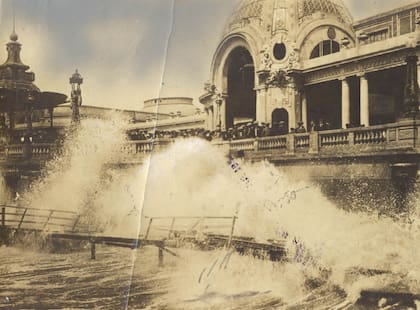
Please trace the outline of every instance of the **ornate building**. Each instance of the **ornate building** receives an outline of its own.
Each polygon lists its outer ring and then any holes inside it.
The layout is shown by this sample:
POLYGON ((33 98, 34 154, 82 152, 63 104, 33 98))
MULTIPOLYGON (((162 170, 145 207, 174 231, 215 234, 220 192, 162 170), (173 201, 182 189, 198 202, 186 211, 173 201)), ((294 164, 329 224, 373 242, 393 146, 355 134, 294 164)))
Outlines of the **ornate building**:
POLYGON ((21 48, 17 35, 14 31, 10 36, 10 41, 7 45, 7 59, 4 64, 0 65, 0 195, 1 199, 9 198, 10 192, 4 191, 5 187, 17 191, 21 183, 25 183, 24 179, 40 169, 40 163, 31 161, 32 157, 45 150, 44 145, 56 140, 59 134, 58 129, 53 127, 53 112, 56 107, 66 102, 67 96, 63 94, 52 92, 42 92, 34 83, 35 73, 28 71, 30 67, 23 63, 20 56, 21 48))
MULTIPOLYGON (((354 22, 350 13, 341 0, 244 0, 238 6, 227 23, 222 39, 215 51, 211 67, 210 80, 205 87, 206 92, 199 100, 205 107, 207 128, 213 130, 226 130, 238 123, 253 121, 268 123, 275 127, 282 123, 289 131, 302 123, 308 130, 311 125, 327 122, 330 129, 376 125, 395 122, 402 117, 407 117, 404 96, 408 95, 404 89, 407 75, 407 57, 419 54, 419 33, 416 29, 420 6, 420 2, 354 22)), ((415 58, 411 66, 417 67, 415 58)), ((412 76, 417 76, 417 72, 412 72, 412 76)))

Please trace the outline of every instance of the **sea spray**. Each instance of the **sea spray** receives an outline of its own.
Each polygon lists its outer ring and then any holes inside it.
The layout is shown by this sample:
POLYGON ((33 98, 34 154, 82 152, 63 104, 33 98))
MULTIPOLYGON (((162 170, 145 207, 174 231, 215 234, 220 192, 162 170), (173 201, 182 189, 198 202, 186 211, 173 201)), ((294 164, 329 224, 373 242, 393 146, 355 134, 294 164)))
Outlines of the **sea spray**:
MULTIPOLYGON (((27 205, 36 208, 74 211, 82 215, 81 223, 89 230, 94 231, 104 230, 111 232, 114 227, 118 227, 124 221, 123 216, 129 213, 131 208, 142 209, 142 194, 144 186, 138 172, 142 168, 121 169, 115 168, 113 164, 117 165, 124 161, 123 147, 126 142, 125 127, 126 121, 116 118, 108 120, 91 119, 83 120, 79 128, 67 134, 59 155, 53 160, 49 162, 41 178, 32 184, 29 192, 24 195, 23 199, 27 205)), ((134 230, 138 230, 140 211, 138 211, 136 220, 129 220, 137 225, 134 230)), ((131 225, 124 231, 124 235, 130 234, 131 225)))
MULTIPOLYGON (((198 281, 204 269, 213 265, 215 259, 222 259, 227 252, 205 253, 187 254, 186 264, 181 263, 173 278, 175 289, 184 279, 189 279, 188 288, 181 296, 185 300, 207 296, 211 293, 240 296, 240 292, 256 292, 263 293, 269 290, 283 301, 292 302, 305 296, 305 282, 308 277, 322 277, 322 270, 327 270, 328 281, 346 290, 348 297, 355 300, 362 289, 375 288, 385 289, 396 282, 400 290, 419 291, 419 255, 416 250, 420 234, 417 225, 395 220, 364 213, 353 213, 340 210, 324 196, 319 188, 304 175, 294 176, 292 181, 274 166, 264 161, 252 164, 237 160, 249 180, 249 185, 245 186, 243 182, 227 163, 227 155, 207 142, 199 139, 179 140, 166 150, 145 158, 145 165, 124 170, 108 169, 104 168, 110 160, 120 160, 121 146, 126 140, 119 126, 109 128, 100 122, 89 125, 69 146, 55 168, 40 183, 33 186, 33 205, 54 208, 91 211, 91 217, 102 223, 103 230, 108 233, 125 236, 138 234, 138 219, 141 213, 143 222, 153 216, 239 216, 234 234, 238 236, 251 237, 260 242, 284 238, 284 231, 298 240, 310 254, 316 253, 316 262, 310 269, 292 256, 288 263, 278 263, 232 254, 226 268, 217 268, 217 263, 210 274, 198 281), (363 277, 357 270, 382 270, 387 272, 375 276, 363 277), (349 270, 355 270, 356 277, 349 281, 349 270)), ((143 233, 147 225, 141 225, 143 233)), ((293 252, 293 244, 287 249, 293 252)))
MULTIPOLYGON (((217 150, 207 142, 195 139, 191 139, 177 142, 167 150, 152 157, 146 191, 144 214, 150 216, 182 216, 189 215, 204 216, 239 215, 235 232, 235 236, 250 237, 262 242, 271 239, 282 239, 281 231, 286 231, 303 245, 306 251, 316 256, 316 264, 312 264, 314 268, 302 267, 302 261, 291 259, 290 263, 307 276, 320 277, 325 270, 329 281, 347 290, 351 298, 356 299, 362 288, 368 289, 371 285, 386 289, 396 278, 399 283, 402 276, 404 284, 399 287, 404 291, 407 285, 414 291, 419 291, 420 270, 419 255, 415 250, 419 234, 418 230, 402 221, 388 218, 379 218, 374 214, 347 212, 338 208, 325 197, 317 186, 308 181, 307 176, 301 175, 301 180, 291 182, 287 176, 280 174, 276 167, 265 162, 251 164, 237 160, 252 186, 244 186, 243 182, 228 164, 226 154, 217 150), (361 270, 386 270, 387 275, 372 276, 368 281, 363 276, 348 282, 348 271, 354 268, 361 270)), ((189 266, 201 265, 195 270, 183 270, 188 274, 192 272, 197 280, 204 267, 211 266, 211 261, 205 264, 190 262, 189 266)), ((217 288, 217 282, 226 283, 232 275, 228 272, 222 272, 228 278, 213 280, 209 276, 208 281, 216 281, 210 287, 217 288)), ((235 276, 239 279, 247 272, 244 266, 240 271, 236 269, 235 276)), ((205 286, 201 293, 209 293, 205 286)), ((256 266, 263 263, 255 261, 256 266)), ((298 287, 305 286, 302 281, 298 287)), ((258 278, 251 281, 258 283, 258 278)))

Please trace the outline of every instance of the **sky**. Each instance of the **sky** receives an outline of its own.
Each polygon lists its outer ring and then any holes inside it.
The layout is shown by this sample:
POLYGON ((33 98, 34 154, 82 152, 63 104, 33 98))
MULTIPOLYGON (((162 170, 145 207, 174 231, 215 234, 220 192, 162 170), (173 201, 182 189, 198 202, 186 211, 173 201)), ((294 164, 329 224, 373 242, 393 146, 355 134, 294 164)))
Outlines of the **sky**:
MULTIPOLYGON (((6 44, 13 27, 13 15, 16 15, 16 31, 23 46, 21 56, 23 62, 31 67, 36 76, 35 84, 45 91, 54 91, 69 94, 70 87, 68 79, 77 68, 84 78, 83 91, 83 103, 89 105, 128 109, 141 109, 145 100, 162 96, 173 96, 192 97, 198 106, 198 96, 204 93, 203 87, 209 76, 211 59, 220 39, 226 21, 239 0, 0 0, 0 43, 6 44)), ((343 0, 356 20, 416 1, 407 0, 343 0)), ((0 46, 0 62, 6 59, 6 50, 0 46)))

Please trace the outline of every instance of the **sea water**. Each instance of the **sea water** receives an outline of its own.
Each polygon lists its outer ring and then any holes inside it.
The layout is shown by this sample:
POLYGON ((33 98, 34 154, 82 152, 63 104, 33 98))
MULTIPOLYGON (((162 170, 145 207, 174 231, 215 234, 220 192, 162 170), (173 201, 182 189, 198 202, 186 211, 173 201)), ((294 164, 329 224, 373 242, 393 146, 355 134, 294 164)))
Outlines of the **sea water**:
MULTIPOLYGON (((158 307, 167 305, 180 308, 246 308, 253 304, 257 308, 272 307, 301 306, 313 295, 325 298, 317 302, 320 308, 329 301, 355 303, 362 290, 375 290, 420 293, 420 255, 418 251, 418 241, 420 236, 418 211, 409 222, 383 217, 373 213, 347 212, 336 207, 306 175, 293 176, 293 181, 269 162, 248 163, 228 156, 209 142, 196 138, 179 140, 165 150, 136 156, 141 157, 141 163, 118 169, 126 157, 122 150, 126 142, 124 128, 119 121, 88 120, 83 122, 79 130, 65 141, 63 153, 49 164, 43 177, 33 184, 24 198, 33 207, 78 211, 84 215, 84 224, 111 236, 134 237, 144 234, 148 217, 211 216, 238 216, 234 236, 251 237, 260 242, 269 240, 285 240, 289 255, 288 263, 272 262, 223 250, 206 252, 177 249, 181 258, 174 260, 166 272, 171 283, 166 294, 150 304, 158 307), (384 271, 366 276, 359 270, 371 270, 384 271), (315 287, 307 284, 310 279, 318 279, 320 284, 315 287)), ((138 263, 136 251, 132 251, 132 269, 138 263)))

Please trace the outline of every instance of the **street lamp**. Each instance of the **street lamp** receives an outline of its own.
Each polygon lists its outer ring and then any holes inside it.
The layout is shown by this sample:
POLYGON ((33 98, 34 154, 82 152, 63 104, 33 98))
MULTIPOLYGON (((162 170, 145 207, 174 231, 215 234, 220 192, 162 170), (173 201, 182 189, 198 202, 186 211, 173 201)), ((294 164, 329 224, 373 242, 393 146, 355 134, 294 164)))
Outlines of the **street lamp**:
POLYGON ((72 88, 71 91, 71 97, 72 119, 72 123, 78 123, 80 122, 80 118, 79 107, 81 106, 82 102, 81 90, 80 86, 83 82, 83 78, 82 77, 79 73, 77 69, 76 69, 75 73, 71 76, 69 80, 72 88))

